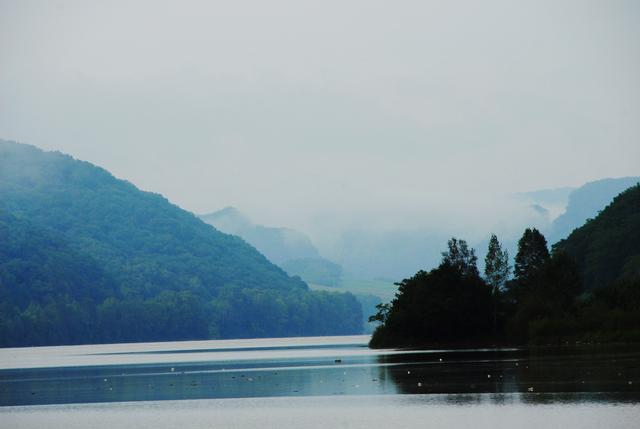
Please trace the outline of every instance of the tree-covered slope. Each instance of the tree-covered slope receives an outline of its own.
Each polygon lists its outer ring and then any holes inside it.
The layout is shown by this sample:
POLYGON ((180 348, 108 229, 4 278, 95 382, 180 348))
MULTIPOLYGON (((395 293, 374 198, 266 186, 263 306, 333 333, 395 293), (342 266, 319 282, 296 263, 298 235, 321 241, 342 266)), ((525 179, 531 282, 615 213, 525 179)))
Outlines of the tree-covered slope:
POLYGON ((255 224, 237 209, 233 207, 227 207, 218 211, 198 216, 205 222, 226 233, 239 236, 253 246, 268 258, 286 271, 290 276, 297 276, 310 284, 339 287, 342 275, 342 267, 327 259, 322 257, 308 236, 294 229, 278 227, 269 227, 255 224))
POLYGON ((0 344, 6 345, 77 342, 89 335, 90 325, 86 323, 86 309, 94 307, 99 302, 116 293, 114 282, 95 259, 72 248, 63 235, 37 227, 24 219, 20 219, 0 210, 0 344))
POLYGON ((587 290, 606 286, 625 277, 633 277, 640 276, 640 185, 636 184, 619 195, 603 210, 593 219, 589 220, 582 226, 574 230, 566 239, 559 242, 554 246, 554 251, 564 251, 572 257, 577 263, 582 276, 583 285, 587 290))
POLYGON ((44 152, 34 147, 0 140, 0 288, 3 310, 0 316, 0 345, 53 344, 87 342, 306 335, 359 333, 361 329, 360 307, 351 295, 313 292, 301 281, 290 277, 240 238, 224 234, 156 194, 141 191, 128 182, 116 179, 105 170, 59 153, 44 152))

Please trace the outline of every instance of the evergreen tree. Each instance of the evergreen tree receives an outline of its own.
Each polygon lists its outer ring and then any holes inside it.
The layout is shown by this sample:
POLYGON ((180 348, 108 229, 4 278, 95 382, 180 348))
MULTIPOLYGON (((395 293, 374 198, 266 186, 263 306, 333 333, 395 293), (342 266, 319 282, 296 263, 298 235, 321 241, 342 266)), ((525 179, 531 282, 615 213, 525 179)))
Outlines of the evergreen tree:
POLYGON ((526 285, 531 284, 541 272, 550 257, 546 240, 542 234, 535 228, 527 228, 518 243, 518 251, 515 260, 514 272, 516 281, 521 285, 526 285))
POLYGON ((492 234, 488 247, 487 254, 485 258, 485 281, 491 287, 493 310, 493 325, 494 335, 498 333, 498 317, 501 293, 505 288, 510 272, 511 268, 509 264, 509 255, 507 250, 503 250, 496 235, 492 234))
POLYGON ((487 254, 485 258, 485 280, 492 288, 494 295, 496 295, 503 290, 508 279, 511 269, 509 262, 509 255, 507 250, 503 250, 501 245, 496 235, 492 234, 488 247, 487 254))

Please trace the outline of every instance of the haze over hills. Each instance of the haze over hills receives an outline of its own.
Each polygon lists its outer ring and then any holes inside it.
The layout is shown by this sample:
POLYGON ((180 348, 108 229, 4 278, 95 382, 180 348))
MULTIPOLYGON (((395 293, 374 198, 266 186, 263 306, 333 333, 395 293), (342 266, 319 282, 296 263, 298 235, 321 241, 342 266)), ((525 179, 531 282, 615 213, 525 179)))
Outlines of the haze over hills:
POLYGON ((6 345, 65 344, 70 343, 343 334, 359 333, 362 329, 360 305, 351 294, 310 291, 305 283, 289 276, 240 238, 220 232, 156 194, 140 191, 130 183, 117 179, 101 168, 56 152, 44 152, 36 147, 0 140, 0 230, 2 245, 0 251, 0 344, 6 345))
POLYGON ((514 197, 531 206, 531 208, 545 217, 544 222, 551 222, 560 215, 565 212, 569 199, 569 195, 577 188, 571 187, 560 187, 562 188, 545 189, 519 193, 515 194, 514 197))
POLYGON ((271 227, 255 224, 250 219, 237 209, 233 207, 227 207, 221 210, 208 214, 199 216, 201 219, 222 231, 239 236, 255 247, 271 260, 277 264, 292 276, 297 276, 309 283, 312 289, 328 291, 338 289, 353 293, 362 307, 363 324, 368 333, 373 329, 373 325, 368 323, 368 317, 375 313, 375 306, 384 300, 389 299, 395 292, 395 287, 392 280, 368 279, 366 273, 358 278, 357 271, 345 273, 342 266, 322 257, 308 236, 294 229, 271 227))
MULTIPOLYGON (((581 226, 588 218, 592 218, 616 196, 625 189, 640 181, 640 176, 639 177, 609 178, 587 183, 579 187, 565 187, 524 192, 508 196, 506 205, 496 207, 495 218, 500 219, 509 214, 508 222, 499 222, 482 230, 471 231, 469 242, 481 257, 486 251, 490 233, 496 233, 511 255, 515 255, 521 232, 528 227, 535 227, 544 233, 550 245, 567 236, 572 230, 581 226)), ((452 228, 444 228, 439 225, 428 225, 418 229, 369 230, 353 228, 343 231, 336 242, 326 254, 344 267, 345 271, 364 278, 387 278, 396 281, 406 277, 421 269, 429 269, 438 265, 443 247, 451 236, 468 236, 469 231, 461 232, 452 228)))
MULTIPOLYGON (((386 284, 389 290, 394 289, 392 283, 408 276, 415 271, 436 266, 440 259, 442 250, 450 236, 462 234, 452 229, 448 230, 437 225, 428 225, 419 229, 381 229, 349 228, 340 232, 331 246, 321 251, 342 267, 342 278, 349 277, 348 285, 364 281, 373 281, 386 284)), ((496 210, 513 209, 509 228, 497 223, 494 230, 475 231, 476 238, 468 241, 481 257, 486 252, 490 232, 496 232, 512 256, 516 254, 518 238, 525 227, 535 227, 544 233, 550 245, 565 237, 574 229, 580 226, 610 202, 617 194, 640 179, 636 177, 609 178, 587 183, 579 187, 565 187, 524 192, 508 196, 509 204, 504 207, 498 206, 496 210)), ((257 227, 237 210, 230 208, 217 212, 213 225, 227 231, 237 233, 259 249, 268 249, 266 245, 261 245, 255 231, 273 229, 279 231, 292 231, 287 228, 275 228, 257 227)), ((312 283, 328 284, 313 274, 315 265, 330 265, 329 261, 303 258, 299 261, 287 261, 278 263, 290 274, 300 275, 303 279, 312 283)), ((280 248, 273 259, 287 252, 291 255, 304 253, 305 247, 293 247, 280 237, 274 246, 280 248)), ((384 294, 382 285, 367 293, 384 294)), ((296 233, 306 239, 297 241, 311 243, 309 237, 302 233, 296 233)), ((319 253, 318 249, 312 244, 315 255, 319 253)), ((496 212, 498 218, 505 213, 496 212)), ((484 265, 480 257, 480 269, 484 265)))
POLYGON ((604 178, 599 180, 588 182, 578 187, 568 187, 538 190, 516 194, 514 196, 530 206, 532 210, 537 212, 542 216, 539 227, 544 231, 549 243, 554 243, 566 237, 575 229, 583 225, 586 220, 594 217, 621 192, 639 182, 640 177, 622 177, 620 178, 604 178))
POLYGON ((290 228, 278 227, 269 227, 253 223, 250 219, 237 209, 233 207, 227 207, 218 211, 198 216, 205 222, 226 233, 239 236, 253 246, 273 262, 285 270, 289 275, 301 277, 304 281, 315 284, 334 287, 339 285, 342 277, 342 267, 320 256, 318 249, 314 246, 310 238, 305 234, 290 228))
POLYGON ((255 224, 237 209, 233 207, 227 207, 213 213, 205 214, 199 216, 202 220, 223 232, 241 237, 267 257, 271 261, 277 264, 292 259, 319 257, 319 253, 307 235, 289 228, 268 227, 255 224))
POLYGON ((589 219, 593 218, 619 194, 626 189, 640 182, 640 177, 625 177, 621 178, 607 178, 596 181, 590 182, 572 191, 568 196, 568 200, 565 212, 552 221, 553 222, 547 234, 549 243, 554 243, 565 238, 576 228, 580 226, 589 219))

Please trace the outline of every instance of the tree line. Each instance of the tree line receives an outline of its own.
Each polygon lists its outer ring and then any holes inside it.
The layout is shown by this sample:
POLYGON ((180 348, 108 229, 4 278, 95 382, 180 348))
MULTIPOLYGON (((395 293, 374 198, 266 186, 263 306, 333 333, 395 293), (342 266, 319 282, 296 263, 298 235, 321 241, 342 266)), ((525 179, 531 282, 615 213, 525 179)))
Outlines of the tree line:
POLYGON ((439 266, 429 272, 419 271, 412 277, 397 283, 398 291, 392 302, 377 305, 377 313, 369 319, 379 323, 369 344, 373 347, 392 347, 449 344, 499 344, 554 343, 568 341, 640 341, 640 278, 623 278, 609 285, 589 291, 583 290, 581 273, 578 266, 565 250, 556 247, 550 253, 545 238, 536 228, 527 228, 518 242, 518 249, 512 265, 508 252, 504 249, 495 234, 491 236, 486 253, 483 275, 478 270, 476 253, 463 239, 451 238, 439 266))

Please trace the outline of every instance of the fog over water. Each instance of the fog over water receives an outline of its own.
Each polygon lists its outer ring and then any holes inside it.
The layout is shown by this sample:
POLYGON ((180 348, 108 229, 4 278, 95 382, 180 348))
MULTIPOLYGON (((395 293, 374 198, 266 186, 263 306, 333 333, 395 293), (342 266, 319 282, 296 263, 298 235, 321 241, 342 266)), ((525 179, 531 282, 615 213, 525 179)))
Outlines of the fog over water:
POLYGON ((640 49, 639 3, 627 1, 444 2, 327 1, 311 5, 294 1, 160 2, 147 0, 102 2, 29 0, 0 3, 0 136, 71 154, 104 167, 144 189, 159 192, 186 209, 202 214, 233 204, 262 224, 290 226, 308 232, 321 248, 331 250, 344 232, 355 227, 370 231, 445 230, 452 233, 484 236, 491 230, 508 233, 526 223, 504 195, 536 189, 579 185, 589 180, 637 174, 640 155, 640 49))

